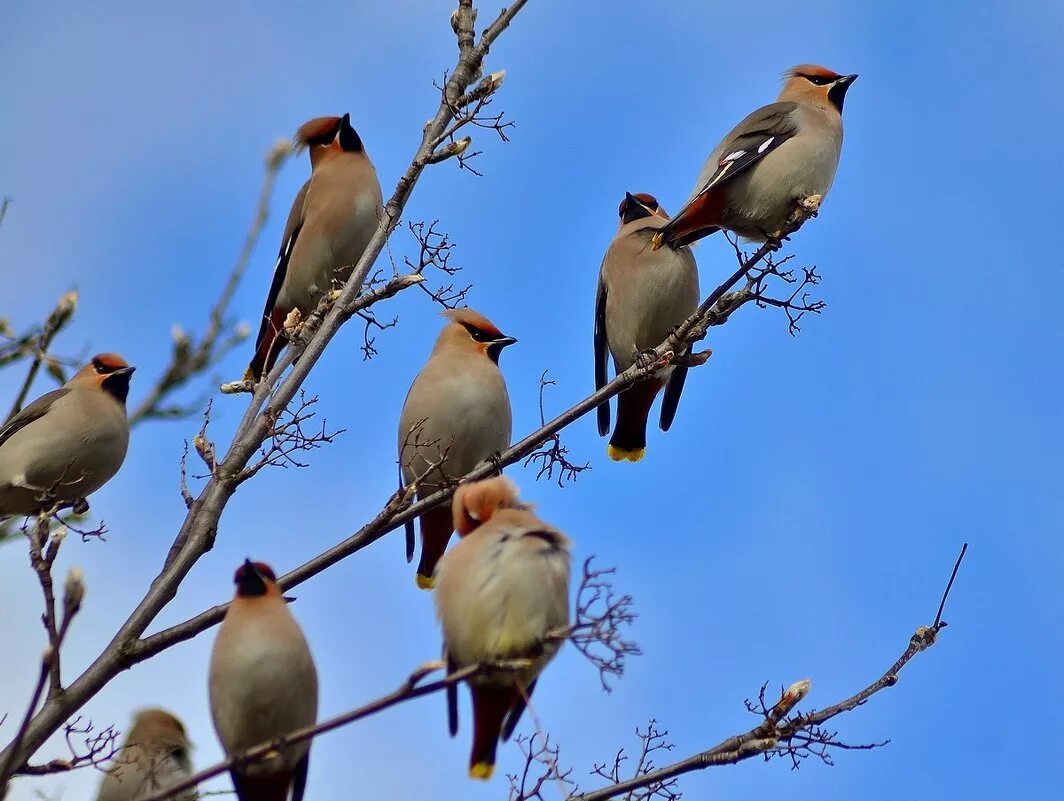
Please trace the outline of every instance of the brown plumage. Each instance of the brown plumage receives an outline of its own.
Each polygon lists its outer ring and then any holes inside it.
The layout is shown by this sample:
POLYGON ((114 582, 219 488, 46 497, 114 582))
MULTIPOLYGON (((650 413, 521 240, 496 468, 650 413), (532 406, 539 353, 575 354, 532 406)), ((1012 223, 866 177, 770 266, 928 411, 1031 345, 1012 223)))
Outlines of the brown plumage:
MULTIPOLYGON (((417 481, 417 497, 423 498, 434 493, 449 481, 457 481, 480 462, 509 446, 512 425, 510 403, 498 361, 502 350, 517 340, 503 334, 490 320, 472 309, 456 309, 443 314, 449 321, 439 335, 428 362, 415 379, 404 403, 398 430, 398 447, 401 487, 417 481)), ((453 530, 450 511, 444 506, 427 511, 418 519, 423 546, 415 580, 421 589, 432 589, 435 566, 446 549, 453 530)), ((411 522, 407 527, 407 559, 412 559, 414 548, 414 528, 411 522)))
POLYGON ((26 406, 0 429, 0 517, 36 514, 42 506, 41 497, 47 497, 49 502, 70 503, 86 498, 110 480, 120 469, 127 451, 129 432, 125 403, 133 370, 122 357, 112 353, 100 353, 84 366, 61 388, 47 393, 26 406))
POLYGON ((788 70, 778 100, 753 112, 730 132, 711 153, 705 163, 688 202, 652 240, 655 250, 665 244, 676 248, 726 228, 751 241, 777 241, 790 232, 798 206, 815 211, 831 187, 839 161, 843 137, 842 112, 846 92, 858 75, 841 75, 818 65, 804 64, 788 70), (814 203, 812 210, 805 204, 814 203))
MULTIPOLYGON (((226 755, 231 756, 316 723, 318 689, 316 667, 303 634, 276 585, 274 572, 265 564, 248 560, 235 572, 236 594, 221 625, 212 652, 209 676, 210 700, 213 723, 226 755)), ((310 744, 305 740, 270 758, 231 769, 230 774, 239 801, 302 801, 308 773, 310 744)))
MULTIPOLYGON (((498 742, 510 738, 543 670, 559 649, 559 642, 547 639, 549 634, 564 629, 569 623, 570 542, 563 534, 539 519, 528 507, 518 501, 516 487, 504 476, 460 486, 452 502, 453 524, 463 537, 440 561, 435 599, 444 639, 444 652, 450 671, 481 663, 510 659, 529 660, 527 668, 486 673, 469 680, 473 711, 473 735, 469 766, 470 777, 487 780, 493 773, 498 742)), ((448 724, 452 737, 458 730, 457 687, 451 686, 447 692, 448 724)))
POLYGON ((313 173, 296 196, 285 227, 272 281, 256 339, 255 352, 244 379, 257 381, 272 368, 282 350, 283 342, 278 336, 289 313, 297 308, 304 318, 314 310, 322 296, 347 280, 375 231, 382 214, 382 196, 375 170, 366 153, 361 139, 346 114, 342 117, 322 117, 311 120, 301 126, 296 135, 297 142, 308 147, 313 173))
MULTIPOLYGON (((654 250, 650 244, 652 236, 667 224, 669 217, 653 196, 645 193, 627 194, 619 206, 620 228, 608 247, 601 266, 596 299, 594 346, 596 390, 608 383, 607 358, 612 355, 616 372, 623 372, 633 364, 638 353, 659 346, 672 330, 696 310, 699 296, 697 265, 689 248, 654 250)), ((612 460, 640 461, 645 452, 647 423, 654 400, 664 386, 665 390, 659 421, 660 428, 666 432, 673 422, 688 368, 671 366, 620 393, 617 400, 617 421, 606 451, 612 460)), ((610 431, 610 407, 608 401, 597 408, 599 434, 605 436, 610 431)))
MULTIPOLYGON (((103 777, 96 801, 141 801, 171 788, 184 781, 192 775, 190 755, 191 746, 184 726, 180 720, 165 710, 154 708, 137 713, 120 752, 113 765, 103 777)), ((192 801, 197 797, 194 788, 174 796, 175 801, 192 801)))

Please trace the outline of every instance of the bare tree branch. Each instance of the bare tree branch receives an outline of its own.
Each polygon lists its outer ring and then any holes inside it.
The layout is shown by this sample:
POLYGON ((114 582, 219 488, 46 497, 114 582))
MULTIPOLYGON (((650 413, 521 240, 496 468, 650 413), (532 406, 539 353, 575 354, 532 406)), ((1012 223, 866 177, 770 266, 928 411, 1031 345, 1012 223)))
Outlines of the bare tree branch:
POLYGON ((234 347, 246 339, 251 330, 246 324, 231 324, 226 322, 231 301, 245 273, 252 254, 269 217, 270 202, 278 173, 292 151, 292 143, 283 139, 271 148, 265 159, 265 172, 253 219, 246 234, 243 246, 209 315, 207 329, 198 343, 177 325, 172 332, 173 346, 170 363, 148 392, 146 396, 129 415, 130 425, 134 426, 147 419, 185 417, 195 413, 202 405, 202 399, 186 406, 167 406, 163 404, 172 393, 217 364, 234 347))
POLYGON ((797 682, 783 692, 778 702, 769 708, 763 700, 759 706, 748 704, 748 708, 759 712, 763 718, 762 723, 744 734, 732 736, 711 748, 662 768, 592 791, 571 796, 569 801, 600 801, 667 782, 683 774, 720 765, 732 764, 760 755, 767 759, 771 756, 790 756, 795 767, 803 757, 801 753, 802 748, 823 759, 827 748, 864 749, 876 747, 880 744, 853 746, 838 741, 834 733, 821 730, 823 724, 866 703, 873 695, 897 683, 902 669, 917 655, 933 645, 939 633, 947 624, 940 616, 945 600, 967 548, 965 543, 956 562, 938 615, 932 625, 918 627, 904 651, 878 679, 850 697, 819 711, 790 713, 809 691, 811 684, 808 680, 797 682))
POLYGON ((21 409, 42 364, 46 364, 56 378, 63 378, 59 360, 49 354, 49 348, 54 338, 72 320, 77 304, 79 294, 75 291, 69 291, 62 296, 39 330, 31 332, 6 345, 0 352, 0 366, 15 360, 33 354, 33 359, 22 385, 4 421, 10 421, 21 409))

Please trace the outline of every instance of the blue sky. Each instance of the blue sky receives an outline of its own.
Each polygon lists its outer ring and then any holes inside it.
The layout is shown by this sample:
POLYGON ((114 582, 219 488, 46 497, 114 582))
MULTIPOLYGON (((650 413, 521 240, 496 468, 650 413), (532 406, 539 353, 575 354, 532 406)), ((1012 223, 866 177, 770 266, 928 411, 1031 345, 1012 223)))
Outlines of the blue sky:
MULTIPOLYGON (((638 604, 635 636, 645 652, 607 697, 590 667, 569 648, 539 682, 535 709, 586 789, 591 765, 636 742, 631 730, 655 716, 683 756, 754 725, 741 703, 763 683, 813 679, 810 706, 826 706, 875 678, 898 655, 916 626, 930 622, 961 541, 972 544, 946 614, 952 625, 891 689, 837 723, 846 742, 893 741, 881 751, 836 754, 837 765, 750 762, 681 779, 690 799, 996 799, 1046 795, 1051 765, 1036 748, 1061 671, 1062 470, 1059 214, 1064 167, 1054 140, 1064 118, 1057 79, 1063 67, 1060 4, 938 4, 762 3, 755 28, 711 3, 533 0, 491 52, 488 68, 509 70, 497 107, 517 122, 508 145, 476 132, 481 179, 447 164, 429 170, 408 207, 409 219, 437 219, 457 244, 471 304, 521 341, 501 360, 514 404, 515 436, 535 428, 538 374, 551 370, 550 411, 560 411, 592 389, 591 319, 596 274, 624 191, 651 191, 672 211, 686 196, 706 154, 741 116, 775 97, 781 71, 806 60, 861 74, 846 103, 846 139, 840 171, 821 215, 796 236, 789 250, 820 269, 828 309, 792 340, 779 313, 747 308, 709 338, 715 357, 691 375, 671 433, 652 432, 645 462, 611 464, 589 417, 569 428, 564 441, 594 468, 564 491, 517 467, 509 471, 545 517, 574 537, 577 561, 595 553, 638 604)), ((324 2, 309 13, 266 0, 228 3, 5 4, 0 35, 0 192, 16 198, 0 231, 0 261, 8 290, 0 312, 21 327, 41 318, 65 289, 81 290, 78 324, 60 340, 60 351, 118 350, 138 366, 133 403, 166 361, 171 323, 198 330, 247 230, 268 146, 312 116, 350 112, 389 194, 436 106, 433 84, 456 57, 447 4, 324 2)), ((198 565, 159 623, 173 623, 229 597, 231 570, 248 554, 286 571, 346 536, 374 513, 394 488, 394 429, 403 397, 441 325, 435 308, 415 290, 381 308, 401 322, 379 338, 380 357, 363 364, 356 325, 340 334, 307 382, 328 422, 349 432, 313 457, 308 470, 264 472, 231 501, 214 550, 198 565)), ((429 596, 416 591, 395 534, 300 588, 295 610, 318 657, 325 717, 385 693, 440 647, 429 596)), ((176 460, 198 421, 148 424, 137 431, 123 472, 93 499, 112 532, 106 543, 68 541, 59 562, 84 568, 90 593, 66 650, 68 677, 92 659, 148 587, 183 517, 176 460)), ((447 739, 442 698, 422 700, 322 738, 314 747, 308 798, 506 798, 505 772, 521 762, 515 745, 502 748, 499 778, 485 786, 465 779, 469 732, 447 739)), ((119 677, 83 711, 96 722, 125 724, 136 707, 162 703, 189 723, 201 768, 219 758, 205 696, 209 633, 119 677)), ((0 552, 0 597, 7 647, 0 711, 21 712, 41 646, 37 588, 18 545, 0 552)), ((274 212, 234 306, 243 320, 259 314, 287 206, 309 169, 301 158, 280 175, 274 212)), ((18 785, 11 797, 26 801, 39 789, 72 800, 93 795, 98 777, 87 771, 18 785)), ((704 290, 732 269, 730 247, 717 237, 696 249, 704 290)), ((245 401, 224 396, 215 403, 213 436, 225 444, 245 401)), ((218 378, 238 378, 248 354, 229 357, 218 378)), ((22 375, 0 372, 0 398, 11 398, 22 375)), ((392 240, 397 259, 413 249, 402 232, 392 240)))

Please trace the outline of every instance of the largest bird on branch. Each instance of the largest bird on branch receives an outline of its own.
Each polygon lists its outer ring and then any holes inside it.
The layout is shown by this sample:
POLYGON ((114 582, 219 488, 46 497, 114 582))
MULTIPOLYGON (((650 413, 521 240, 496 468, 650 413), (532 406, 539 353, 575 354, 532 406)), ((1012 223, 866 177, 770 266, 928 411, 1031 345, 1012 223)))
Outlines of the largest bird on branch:
POLYGON ((245 380, 259 381, 273 366, 281 352, 283 341, 279 336, 290 313, 296 309, 304 317, 314 310, 322 296, 345 282, 362 256, 383 214, 382 193, 375 170, 365 151, 362 141, 346 114, 342 117, 320 117, 305 123, 296 134, 297 143, 308 147, 312 170, 311 176, 296 196, 285 227, 272 281, 257 336, 254 355, 245 375, 245 380))
POLYGON ((858 75, 841 75, 821 66, 806 64, 790 69, 777 101, 758 109, 736 126, 710 154, 696 182, 693 194, 674 218, 653 238, 655 250, 664 244, 676 248, 725 228, 752 241, 777 242, 793 230, 796 213, 814 214, 833 183, 843 143, 842 109, 847 90, 858 75))

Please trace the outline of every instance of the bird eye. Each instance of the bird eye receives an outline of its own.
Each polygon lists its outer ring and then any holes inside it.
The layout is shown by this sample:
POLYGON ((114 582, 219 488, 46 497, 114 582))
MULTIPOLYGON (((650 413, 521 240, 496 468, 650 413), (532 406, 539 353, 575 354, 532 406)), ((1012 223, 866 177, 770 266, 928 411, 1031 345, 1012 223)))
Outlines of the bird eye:
POLYGON ((114 371, 113 367, 106 364, 101 359, 93 359, 92 364, 93 368, 96 373, 101 375, 110 373, 114 371))
POLYGON ((819 86, 823 86, 831 83, 836 79, 825 76, 819 75, 805 75, 804 77, 812 83, 819 86))

